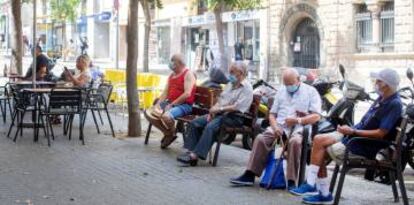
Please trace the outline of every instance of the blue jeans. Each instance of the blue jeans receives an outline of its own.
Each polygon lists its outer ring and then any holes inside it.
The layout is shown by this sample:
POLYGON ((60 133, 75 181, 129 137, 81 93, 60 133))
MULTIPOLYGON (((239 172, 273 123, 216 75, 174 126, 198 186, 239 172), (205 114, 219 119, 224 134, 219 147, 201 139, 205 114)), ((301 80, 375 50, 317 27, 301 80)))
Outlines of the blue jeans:
MULTIPOLYGON (((176 105, 174 106, 168 111, 170 116, 172 119, 176 119, 179 117, 180 117, 191 114, 192 110, 192 105, 184 103, 185 104, 176 105)), ((163 110, 169 103, 168 101, 164 101, 160 103, 160 106, 163 110)))
POLYGON ((207 157, 208 153, 211 148, 213 144, 217 139, 217 135, 222 124, 229 126, 235 127, 243 125, 243 119, 236 117, 224 117, 223 115, 217 116, 209 122, 207 120, 207 115, 205 115, 195 119, 189 123, 189 130, 188 134, 184 137, 184 147, 190 151, 194 152, 199 158, 205 160, 207 157))

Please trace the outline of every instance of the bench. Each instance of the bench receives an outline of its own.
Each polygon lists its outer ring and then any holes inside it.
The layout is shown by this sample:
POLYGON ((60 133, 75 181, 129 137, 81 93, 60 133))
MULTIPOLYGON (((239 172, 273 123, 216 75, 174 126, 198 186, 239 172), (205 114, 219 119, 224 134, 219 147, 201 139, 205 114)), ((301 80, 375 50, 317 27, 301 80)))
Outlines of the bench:
MULTIPOLYGON (((191 122, 194 119, 199 116, 203 115, 208 114, 209 110, 217 101, 219 95, 220 95, 221 91, 220 89, 197 86, 196 89, 195 95, 195 99, 192 110, 192 114, 184 116, 177 119, 175 120, 177 121, 176 126, 176 135, 178 132, 182 133, 183 137, 184 137, 186 130, 187 123, 191 122)), ((149 123, 147 131, 145 140, 144 144, 148 144, 149 136, 151 131, 152 125, 153 124, 149 123)), ((157 98, 152 105, 155 105, 158 100, 157 98)))
POLYGON ((244 113, 237 113, 240 117, 244 118, 244 125, 240 127, 221 126, 220 128, 219 135, 217 139, 215 151, 213 161, 211 162, 213 166, 216 166, 217 164, 220 148, 221 143, 223 143, 223 138, 224 140, 225 135, 233 135, 242 134, 243 136, 243 144, 247 143, 251 143, 252 144, 255 137, 260 131, 260 129, 256 125, 258 110, 260 103, 261 96, 259 95, 254 95, 252 104, 251 105, 248 112, 244 113))

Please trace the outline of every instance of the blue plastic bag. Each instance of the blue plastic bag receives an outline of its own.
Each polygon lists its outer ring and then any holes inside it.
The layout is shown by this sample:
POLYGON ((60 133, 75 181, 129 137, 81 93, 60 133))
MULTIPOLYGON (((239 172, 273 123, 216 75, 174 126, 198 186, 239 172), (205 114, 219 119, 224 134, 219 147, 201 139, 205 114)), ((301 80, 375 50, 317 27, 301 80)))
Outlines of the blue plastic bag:
POLYGON ((275 159, 274 155, 274 151, 271 151, 269 154, 266 167, 263 174, 260 182, 260 186, 264 188, 271 189, 285 189, 286 187, 286 182, 284 174, 283 165, 283 157, 279 158, 280 159, 275 159))

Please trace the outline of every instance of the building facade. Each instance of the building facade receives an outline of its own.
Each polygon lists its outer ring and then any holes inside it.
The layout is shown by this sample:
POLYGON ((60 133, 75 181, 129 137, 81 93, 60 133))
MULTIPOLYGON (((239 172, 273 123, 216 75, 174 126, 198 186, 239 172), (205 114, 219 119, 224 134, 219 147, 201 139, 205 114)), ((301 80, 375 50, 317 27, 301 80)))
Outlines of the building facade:
MULTIPOLYGON (((163 9, 156 9, 153 22, 150 62, 153 67, 166 68, 170 57, 174 53, 181 53, 185 55, 188 67, 200 71, 206 70, 210 67, 215 66, 219 66, 219 54, 218 41, 214 14, 208 11, 206 1, 199 1, 172 0, 168 1, 163 1, 163 9)), ((242 45, 242 60, 246 61, 255 73, 259 72, 266 65, 267 57, 267 37, 268 32, 267 9, 256 9, 258 10, 238 11, 229 11, 222 13, 222 18, 224 26, 224 34, 225 54, 228 59, 235 60, 236 51, 235 46, 238 40, 242 45)))
POLYGON ((344 65, 352 76, 362 80, 373 70, 388 67, 397 69, 402 75, 406 69, 414 64, 414 18, 413 14, 414 4, 413 0, 339 0, 335 1, 329 0, 271 0, 269 4, 271 25, 270 32, 269 74, 270 78, 275 79, 280 75, 280 67, 287 66, 293 66, 311 68, 320 68, 321 73, 328 75, 337 73, 336 69, 340 63, 344 65))

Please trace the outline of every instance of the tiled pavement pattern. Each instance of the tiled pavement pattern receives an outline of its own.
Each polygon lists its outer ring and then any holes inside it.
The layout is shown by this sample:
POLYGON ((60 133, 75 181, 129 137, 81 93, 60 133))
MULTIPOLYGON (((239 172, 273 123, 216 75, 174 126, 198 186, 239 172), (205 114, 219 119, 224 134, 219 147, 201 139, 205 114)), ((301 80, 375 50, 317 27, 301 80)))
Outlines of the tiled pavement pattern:
MULTIPOLYGON (((82 146, 77 137, 77 122, 74 126, 73 140, 69 141, 62 133, 61 127, 54 128, 58 135, 52 143, 52 147, 48 148, 42 133, 39 143, 33 143, 32 129, 26 129, 22 138, 18 137, 17 144, 5 137, 9 123, 4 124, 0 121, 0 205, 25 204, 45 205, 80 204, 91 205, 114 204, 118 205, 123 204, 275 204, 279 205, 300 204, 302 199, 293 196, 284 191, 267 191, 256 186, 252 188, 234 188, 229 185, 228 179, 241 173, 246 162, 249 152, 234 146, 223 146, 217 168, 213 168, 208 164, 203 162, 196 168, 181 167, 175 159, 180 150, 182 143, 181 139, 166 150, 159 150, 160 132, 153 131, 148 147, 143 144, 144 137, 124 139, 112 139, 106 122, 103 130, 104 134, 98 135, 92 123, 88 123, 85 129, 86 135, 86 145, 82 146)), ((367 183, 356 177, 347 176, 341 204, 392 204, 392 198, 391 187, 384 186, 373 183, 367 183)), ((125 131, 127 119, 112 114, 115 127, 117 131, 125 131)), ((409 192, 409 196, 414 197, 414 192, 409 192)), ((146 126, 144 121, 143 130, 145 134, 146 126)))

